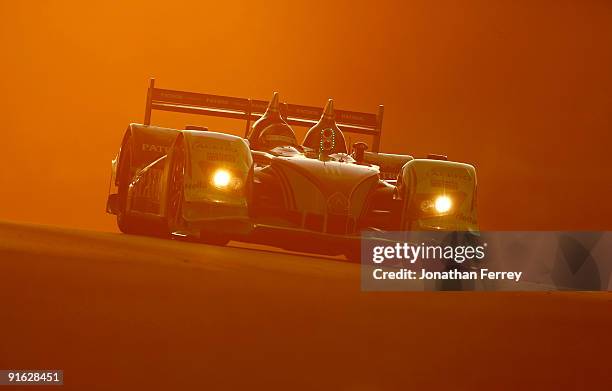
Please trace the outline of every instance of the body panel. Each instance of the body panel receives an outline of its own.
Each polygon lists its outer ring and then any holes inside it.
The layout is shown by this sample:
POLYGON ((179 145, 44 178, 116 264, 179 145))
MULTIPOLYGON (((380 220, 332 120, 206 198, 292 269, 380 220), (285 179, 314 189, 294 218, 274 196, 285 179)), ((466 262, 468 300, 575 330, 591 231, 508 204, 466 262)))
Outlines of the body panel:
POLYGON ((424 230, 437 229, 459 231, 478 231, 476 211, 476 176, 474 167, 469 164, 445 161, 425 159, 416 159, 404 164, 398 182, 398 198, 403 200, 402 217, 404 222, 401 228, 405 230, 424 230), (435 198, 441 196, 448 197, 452 205, 447 212, 436 212, 434 206, 435 198))

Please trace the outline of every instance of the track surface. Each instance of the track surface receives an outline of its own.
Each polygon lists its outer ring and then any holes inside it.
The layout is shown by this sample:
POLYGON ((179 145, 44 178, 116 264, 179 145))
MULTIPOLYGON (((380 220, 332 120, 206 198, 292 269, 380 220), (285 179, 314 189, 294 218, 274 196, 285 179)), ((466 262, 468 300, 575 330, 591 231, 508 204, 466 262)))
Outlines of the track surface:
POLYGON ((0 222, 0 369, 64 369, 66 389, 187 389, 326 389, 341 390, 426 389, 560 389, 606 388, 611 379, 609 355, 612 351, 612 293, 361 293, 358 266, 334 260, 238 248, 226 248, 151 238, 0 222))

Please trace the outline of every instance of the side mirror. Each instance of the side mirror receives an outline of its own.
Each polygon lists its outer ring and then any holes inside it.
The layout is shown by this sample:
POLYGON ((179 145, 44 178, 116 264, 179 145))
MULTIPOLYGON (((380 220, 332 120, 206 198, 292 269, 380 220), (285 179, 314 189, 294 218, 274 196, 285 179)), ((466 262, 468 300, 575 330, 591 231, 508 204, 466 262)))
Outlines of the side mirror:
POLYGON ((363 164, 364 162, 365 151, 369 148, 368 147, 367 143, 363 142, 357 142, 353 144, 353 156, 357 164, 363 164))
POLYGON ((208 128, 204 126, 194 125, 187 125, 185 128, 185 130, 191 130, 202 131, 206 131, 210 130, 208 128))
POLYGON ((431 154, 431 153, 427 155, 427 159, 436 160, 448 161, 448 157, 446 155, 436 154, 431 154))

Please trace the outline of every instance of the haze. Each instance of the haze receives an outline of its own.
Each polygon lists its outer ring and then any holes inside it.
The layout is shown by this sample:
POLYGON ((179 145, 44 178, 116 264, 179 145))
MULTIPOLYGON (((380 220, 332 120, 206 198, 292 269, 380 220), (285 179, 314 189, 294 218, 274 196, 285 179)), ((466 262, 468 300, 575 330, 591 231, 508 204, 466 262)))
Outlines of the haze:
MULTIPOLYGON (((111 162, 128 123, 142 121, 148 77, 156 77, 158 87, 264 99, 279 90, 283 101, 320 106, 332 96, 338 108, 374 112, 378 104, 385 104, 382 150, 422 157, 428 153, 441 153, 476 166, 479 177, 479 215, 482 229, 553 230, 610 229, 612 182, 609 160, 612 98, 612 5, 606 1, 476 2, 457 4, 453 2, 365 2, 247 1, 101 2, 0 2, 0 42, 3 54, 0 66, 0 110, 2 121, 3 162, 0 166, 0 219, 115 231, 114 217, 104 214, 111 162)), ((243 122, 153 113, 153 123, 181 127, 189 122, 242 135, 243 122)))

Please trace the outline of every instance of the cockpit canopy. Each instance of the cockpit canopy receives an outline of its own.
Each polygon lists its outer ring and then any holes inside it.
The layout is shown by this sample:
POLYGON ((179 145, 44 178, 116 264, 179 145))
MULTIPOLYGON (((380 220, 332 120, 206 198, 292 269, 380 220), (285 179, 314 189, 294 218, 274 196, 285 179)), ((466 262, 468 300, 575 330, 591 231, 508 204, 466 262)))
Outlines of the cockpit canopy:
POLYGON ((307 133, 303 142, 303 146, 315 151, 319 155, 328 155, 340 153, 348 153, 346 142, 344 135, 337 125, 335 119, 335 114, 333 100, 329 99, 325 107, 322 115, 320 119, 307 133))

